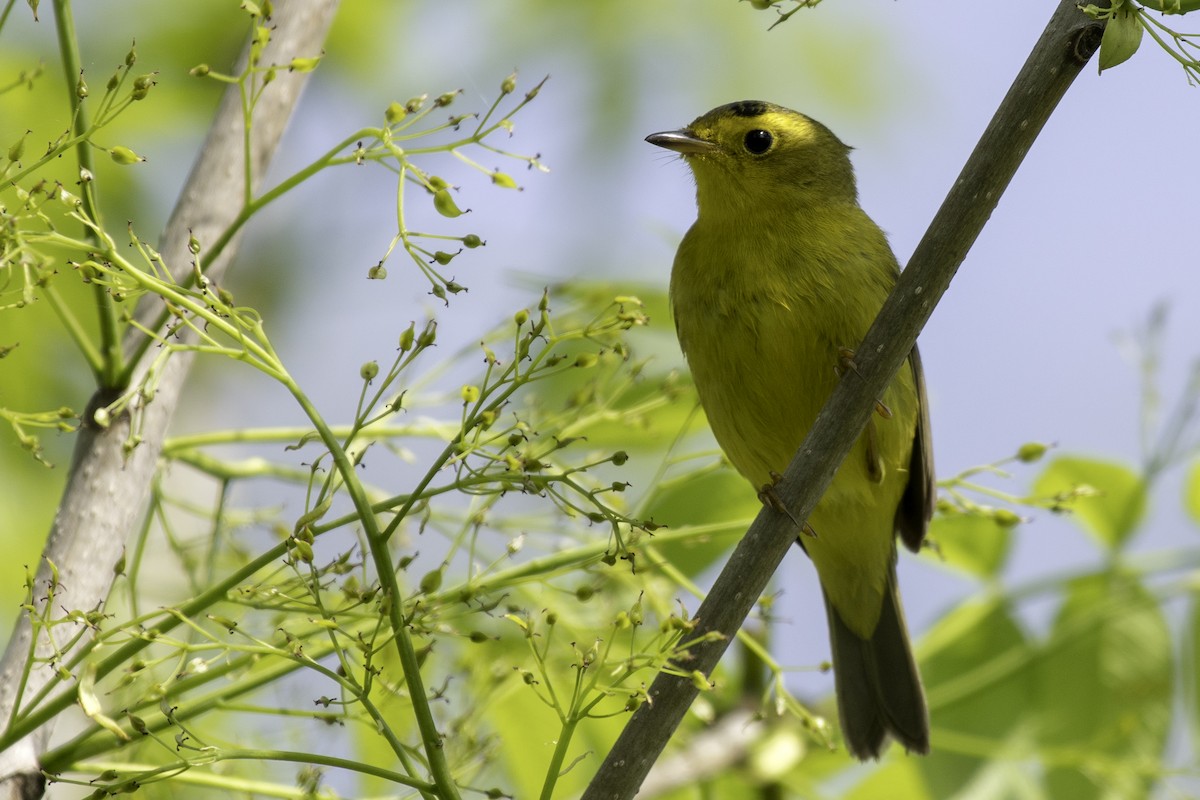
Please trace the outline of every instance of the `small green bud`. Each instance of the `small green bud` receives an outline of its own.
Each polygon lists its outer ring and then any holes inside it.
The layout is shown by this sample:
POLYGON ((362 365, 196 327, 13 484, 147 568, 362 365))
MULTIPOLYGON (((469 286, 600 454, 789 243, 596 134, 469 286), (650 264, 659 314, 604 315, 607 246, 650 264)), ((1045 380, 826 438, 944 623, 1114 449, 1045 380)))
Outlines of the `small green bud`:
POLYGON ((156 83, 155 77, 156 73, 150 73, 138 77, 134 80, 131 94, 131 98, 135 101, 140 101, 146 97, 149 91, 156 83))
POLYGON ((464 385, 459 392, 465 405, 473 404, 479 400, 480 396, 480 391, 478 387, 471 385, 464 385))
POLYGON ((422 94, 422 95, 411 98, 405 103, 405 110, 409 113, 414 113, 420 110, 423 106, 428 96, 427 94, 422 94))
POLYGON ((394 101, 390 103, 385 111, 385 119, 388 125, 393 125, 403 120, 408 114, 407 110, 403 104, 394 101))
POLYGON ((463 286, 452 279, 447 281, 445 285, 446 290, 452 294, 456 294, 467 291, 467 287, 463 286))
POLYGON ((129 148, 122 146, 115 146, 108 151, 113 161, 118 164, 123 165, 130 165, 138 163, 145 160, 145 159, 137 154, 129 148))
POLYGON ((106 91, 111 92, 115 90, 119 84, 119 74, 113 74, 110 78, 106 84, 106 91))
POLYGON ((1024 463, 1033 463, 1041 459, 1048 450, 1048 446, 1042 443, 1036 442, 1030 442, 1022 445, 1018 450, 1016 455, 1018 460, 1024 463))
POLYGON ((387 271, 382 262, 381 262, 368 269, 368 279, 373 280, 381 280, 385 279, 387 275, 387 271))
POLYGON ((501 94, 506 95, 511 93, 516 90, 517 77, 517 73, 513 72, 502 81, 501 88, 501 94))
POLYGON ((593 587, 586 585, 581 585, 575 591, 575 595, 578 600, 582 602, 587 602, 594 596, 595 592, 593 587))
POLYGON ((28 130, 21 138, 11 145, 7 152, 8 161, 15 162, 19 161, 24 151, 25 143, 25 139, 28 134, 28 130))
POLYGON ((458 94, 460 94, 462 89, 444 93, 434 100, 434 107, 444 107, 450 105, 458 94))
POLYGON ((84 77, 82 70, 81 70, 75 89, 76 96, 80 99, 85 99, 89 94, 89 88, 84 77))
POLYGON ((997 524, 1004 528, 1013 528, 1020 524, 1022 520, 1020 516, 1011 510, 1002 508, 994 511, 993 518, 997 524))
POLYGON ((461 248, 457 253, 449 253, 441 250, 434 252, 433 261, 443 266, 448 265, 457 254, 461 252, 461 248))
POLYGON ((612 463, 617 466, 622 466, 627 462, 629 457, 626 451, 621 450, 616 452, 611 458, 612 463))
POLYGON ((469 249, 473 249, 487 244, 477 235, 473 234, 469 234, 463 237, 462 241, 465 247, 469 249))
POLYGON ((201 250, 201 246, 199 240, 189 231, 188 250, 193 255, 197 255, 201 250))
POLYGON ((514 179, 509 175, 498 170, 491 173, 492 183, 503 188, 516 189, 520 188, 514 179))
POLYGON ((136 42, 135 41, 131 44, 131 48, 127 53, 125 57, 124 63, 126 67, 132 67, 136 62, 137 58, 135 46, 136 42))
POLYGON ((514 322, 519 328, 529 321, 529 312, 523 308, 514 315, 514 322))
POLYGON ((450 188, 450 184, 439 176, 434 175, 428 177, 428 185, 435 191, 450 188))
POLYGON ((297 558, 305 563, 312 563, 314 559, 314 552, 311 544, 303 540, 297 539, 293 541, 293 552, 297 558))
POLYGON ((360 377, 367 382, 373 380, 379 374, 379 364, 375 361, 371 361, 363 364, 360 368, 360 377))
POLYGON ((434 284, 431 289, 430 293, 447 304, 448 306, 448 302, 446 299, 446 292, 444 286, 440 284, 434 284))
POLYGON ((575 367, 584 368, 589 368, 595 365, 598 361, 598 356, 593 353, 582 353, 575 359, 574 364, 575 367))
POLYGON ((492 638, 480 631, 472 631, 467 638, 473 643, 480 644, 488 641, 492 638))
POLYGON ((458 207, 448 189, 444 188, 439 188, 434 193, 434 201, 435 209, 443 216, 450 218, 454 218, 466 213, 458 207))
POLYGON ((437 591, 441 587, 443 576, 443 570, 440 568, 426 573, 421 579, 419 585, 420 591, 425 594, 429 594, 437 591))
POLYGON ((204 77, 210 74, 211 68, 207 63, 201 63, 190 69, 189 74, 195 77, 204 77))
POLYGON ((306 73, 315 70, 321 60, 321 56, 315 57, 297 57, 292 59, 289 64, 289 71, 294 72, 306 73))
POLYGON ((399 341, 399 348, 401 352, 406 352, 413 347, 415 339, 415 323, 410 323, 410 325, 401 335, 399 341))
POLYGON ((424 329, 417 339, 416 345, 422 348, 432 346, 436 340, 437 321, 431 319, 426 325, 424 329))

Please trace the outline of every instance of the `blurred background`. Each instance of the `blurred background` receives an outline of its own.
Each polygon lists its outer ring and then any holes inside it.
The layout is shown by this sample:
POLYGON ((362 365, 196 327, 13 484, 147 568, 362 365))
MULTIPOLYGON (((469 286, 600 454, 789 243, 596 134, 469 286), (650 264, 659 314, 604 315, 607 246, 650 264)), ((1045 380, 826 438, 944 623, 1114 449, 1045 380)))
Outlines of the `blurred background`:
MULTIPOLYGON (((695 216, 691 178, 681 161, 642 141, 648 133, 682 126, 713 106, 740 99, 767 99, 817 117, 853 147, 862 204, 886 232, 904 264, 1045 24, 1054 4, 1027 0, 995 6, 914 0, 823 3, 768 31, 777 14, 730 0, 580 3, 545 0, 419 3, 355 0, 346 4, 271 173, 277 178, 300 168, 359 127, 379 124, 389 102, 461 89, 452 111, 485 110, 506 74, 519 69, 518 95, 550 75, 538 98, 517 116, 511 149, 541 156, 550 173, 512 171, 523 190, 518 194, 491 187, 481 173, 446 168, 447 178, 462 186, 466 228, 488 241, 445 270, 471 290, 454 298, 438 346, 469 345, 516 309, 535 303, 543 285, 579 280, 611 282, 613 295, 665 288, 676 244, 695 216)), ((1168 308, 1159 387, 1166 406, 1184 393, 1191 363, 1200 353, 1200 277, 1192 222, 1199 169, 1197 91, 1170 57, 1147 39, 1132 61, 1099 77, 1089 66, 1054 114, 920 339, 930 392, 937 470, 943 477, 1007 456, 1029 440, 1137 466, 1142 458, 1140 372, 1125 343, 1161 302, 1168 308)), ((228 284, 240 302, 260 307, 282 358, 327 414, 353 410, 359 364, 393 354, 397 332, 442 306, 404 254, 393 255, 383 283, 366 279, 395 234, 394 177, 381 169, 346 167, 324 173, 268 210, 251 230, 228 284)), ((105 134, 105 145, 124 144, 148 159, 135 170, 102 163, 109 219, 129 218, 144 238, 155 239, 188 172, 221 87, 187 75, 198 62, 229 71, 247 29, 235 1, 192 4, 100 0, 77 4, 85 71, 99 89, 136 38, 140 66, 158 71, 158 88, 105 134)), ((0 607, 16 611, 25 568, 37 559, 69 461, 70 437, 43 436, 53 471, 33 463, 8 432, 0 432, 0 607)), ((43 335, 55 327, 49 309, 33 307, 0 317, 0 346, 20 338, 21 345, 0 363, 0 407, 83 407, 90 392, 85 367, 67 342, 43 335)), ((251 371, 214 368, 201 361, 175 430, 302 421, 284 396, 251 371)), ((828 657, 816 578, 798 551, 785 563, 778 604, 780 661, 804 669, 828 657)), ((1008 575, 1018 582, 1103 558, 1068 520, 1039 513, 1019 531, 1008 575)), ((902 558, 901 581, 910 625, 916 635, 976 587, 925 558, 902 558)), ((17 4, 0 37, 0 77, 43 61, 45 82, 62 83, 52 22, 17 4)), ((1164 475, 1137 547, 1160 549, 1196 536, 1181 507, 1182 470, 1164 475)), ((68 125, 59 112, 21 99, 20 89, 4 101, 21 112, 0 120, 0 145, 28 130, 34 151, 68 125)), ((1025 493, 1033 469, 1019 466, 1000 488, 1025 493)), ((797 673, 798 691, 825 691, 830 676, 797 673)), ((415 230, 440 218, 414 203, 408 221, 415 230)), ((653 329, 670 334, 670 320, 655 317, 653 329)), ((14 621, 0 614, 0 639, 14 621)), ((1028 623, 1046 623, 1034 605, 1028 623)))

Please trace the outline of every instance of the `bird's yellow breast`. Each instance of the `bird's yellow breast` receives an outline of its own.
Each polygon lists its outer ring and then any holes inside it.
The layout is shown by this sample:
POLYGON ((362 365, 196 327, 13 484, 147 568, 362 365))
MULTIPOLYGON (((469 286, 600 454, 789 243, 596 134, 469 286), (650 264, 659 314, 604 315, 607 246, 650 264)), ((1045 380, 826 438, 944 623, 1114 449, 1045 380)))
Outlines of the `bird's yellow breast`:
MULTIPOLYGON (((783 472, 836 384, 845 352, 857 348, 894 283, 898 268, 882 233, 855 204, 781 217, 771 226, 755 225, 753 232, 701 216, 682 242, 672 271, 671 296, 678 333, 711 428, 730 462, 758 488, 783 472)), ((803 541, 833 602, 849 625, 867 636, 874 627, 890 561, 894 556, 894 513, 905 487, 918 410, 914 382, 906 368, 881 399, 893 416, 872 418, 874 447, 883 474, 871 467, 866 433, 860 438, 809 521, 818 538, 803 541)))

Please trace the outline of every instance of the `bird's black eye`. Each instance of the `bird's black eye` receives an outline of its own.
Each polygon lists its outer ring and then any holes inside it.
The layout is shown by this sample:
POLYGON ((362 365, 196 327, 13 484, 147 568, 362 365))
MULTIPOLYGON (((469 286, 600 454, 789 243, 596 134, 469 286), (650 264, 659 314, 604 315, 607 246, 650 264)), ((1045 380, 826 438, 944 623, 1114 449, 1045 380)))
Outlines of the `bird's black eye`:
POLYGON ((755 129, 746 133, 744 140, 744 146, 751 154, 760 155, 768 151, 772 145, 773 141, 773 137, 771 133, 765 130, 759 129, 755 129))

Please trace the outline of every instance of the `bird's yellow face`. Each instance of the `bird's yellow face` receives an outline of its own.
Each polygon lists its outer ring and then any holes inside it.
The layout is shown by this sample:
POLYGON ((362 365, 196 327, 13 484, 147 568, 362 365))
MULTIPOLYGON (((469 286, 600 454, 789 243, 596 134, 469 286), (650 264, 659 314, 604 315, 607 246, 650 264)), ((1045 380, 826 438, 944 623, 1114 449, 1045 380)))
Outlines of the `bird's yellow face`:
POLYGON ((856 202, 856 191, 848 147, 823 125, 797 112, 763 101, 744 101, 719 107, 703 115, 682 130, 652 134, 646 141, 682 154, 696 177, 701 215, 734 204, 748 204, 759 209, 780 203, 789 206, 811 202, 856 202))

